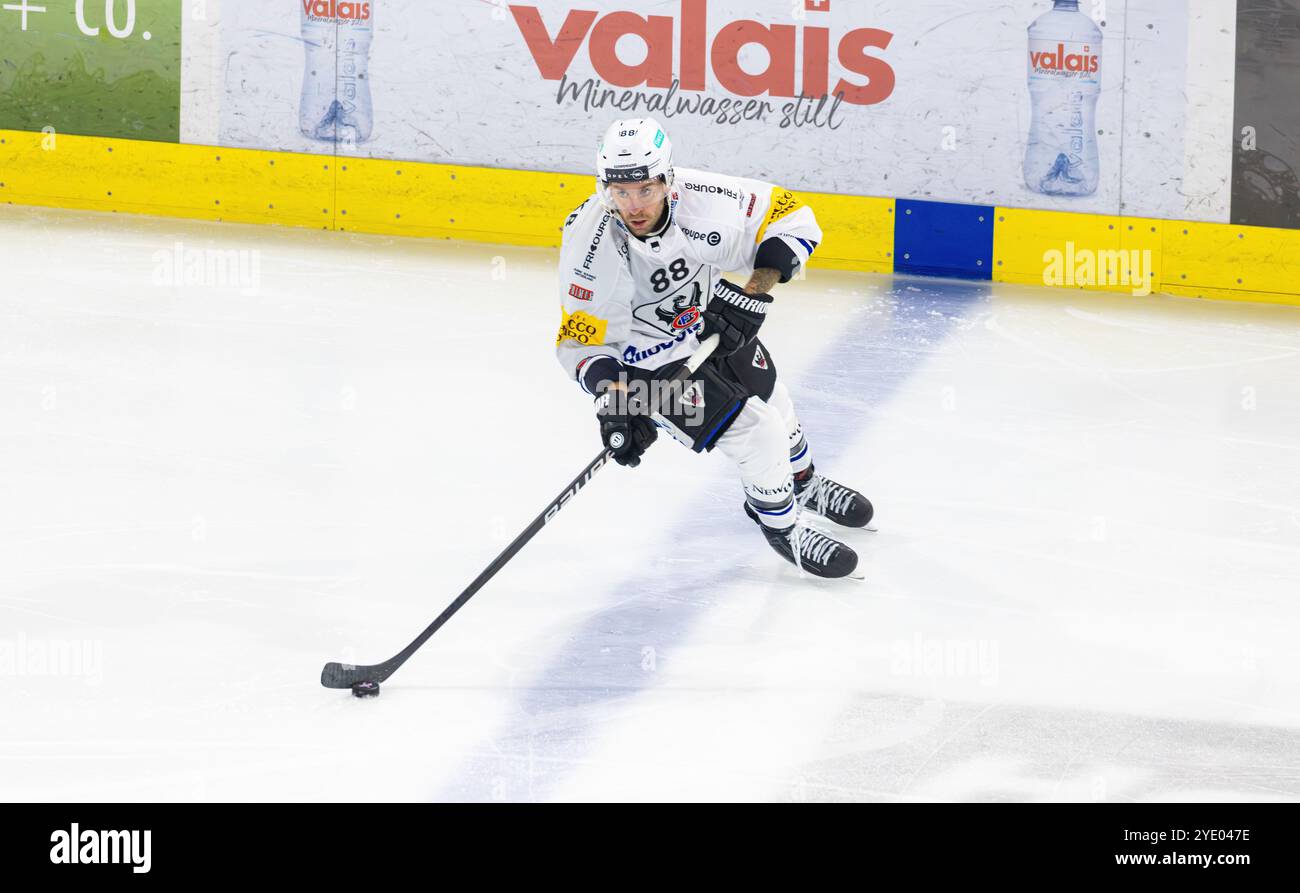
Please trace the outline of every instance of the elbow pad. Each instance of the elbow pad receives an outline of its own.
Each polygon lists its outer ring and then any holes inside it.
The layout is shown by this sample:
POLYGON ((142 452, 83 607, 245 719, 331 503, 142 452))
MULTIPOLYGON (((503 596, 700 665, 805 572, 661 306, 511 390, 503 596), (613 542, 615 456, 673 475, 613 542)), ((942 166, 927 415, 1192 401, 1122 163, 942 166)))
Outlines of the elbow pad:
POLYGON ((777 237, 772 237, 765 240, 759 247, 754 264, 754 269, 772 269, 778 271, 782 283, 788 282, 794 275, 802 262, 797 253, 788 245, 784 239, 777 237))
POLYGON ((608 386, 612 382, 617 381, 625 368, 622 363, 610 356, 597 356, 583 361, 579 366, 578 372, 579 380, 584 390, 595 396, 599 396, 603 390, 602 385, 608 386))

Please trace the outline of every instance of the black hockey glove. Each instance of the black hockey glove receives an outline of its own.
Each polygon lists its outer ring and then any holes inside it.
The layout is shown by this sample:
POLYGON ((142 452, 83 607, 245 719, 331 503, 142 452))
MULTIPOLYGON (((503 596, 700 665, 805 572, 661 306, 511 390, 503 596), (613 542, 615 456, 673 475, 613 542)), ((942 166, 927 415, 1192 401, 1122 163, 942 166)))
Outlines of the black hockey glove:
POLYGON ((734 284, 725 279, 720 279, 714 288, 714 293, 703 315, 703 326, 698 337, 703 340, 713 334, 720 335, 720 343, 714 353, 714 357, 726 357, 735 353, 756 336, 765 318, 768 307, 773 300, 772 296, 766 293, 748 294, 734 284))
POLYGON ((602 440, 605 446, 612 451, 615 461, 622 466, 633 467, 639 465, 640 457, 657 438, 657 427, 651 418, 644 413, 644 407, 629 406, 626 391, 607 389, 595 402, 602 440))

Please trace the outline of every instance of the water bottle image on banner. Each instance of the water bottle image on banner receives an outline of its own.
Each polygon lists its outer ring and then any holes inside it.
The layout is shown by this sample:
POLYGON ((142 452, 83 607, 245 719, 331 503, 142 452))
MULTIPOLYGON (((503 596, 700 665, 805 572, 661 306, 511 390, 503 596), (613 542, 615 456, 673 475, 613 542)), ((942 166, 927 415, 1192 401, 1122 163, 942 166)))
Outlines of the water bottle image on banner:
POLYGON ((373 115, 368 68, 373 29, 373 13, 376 0, 349 2, 345 0, 298 0, 302 7, 301 28, 306 57, 299 121, 301 131, 313 139, 336 143, 355 144, 369 140, 373 129, 373 115))
POLYGON ((1095 22, 1079 10, 1078 0, 1054 0, 1054 7, 1034 21, 1029 28, 1029 89, 1032 107, 1030 129, 1024 167, 1025 182, 1032 191, 1055 196, 1087 196, 1096 192, 1100 177, 1095 108, 1100 94, 1103 34, 1095 22))

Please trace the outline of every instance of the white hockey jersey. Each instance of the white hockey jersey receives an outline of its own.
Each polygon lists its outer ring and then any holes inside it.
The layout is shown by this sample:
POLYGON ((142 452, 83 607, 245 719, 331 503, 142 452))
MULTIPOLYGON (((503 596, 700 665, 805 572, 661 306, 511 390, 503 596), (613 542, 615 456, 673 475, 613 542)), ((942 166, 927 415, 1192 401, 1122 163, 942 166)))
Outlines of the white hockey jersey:
POLYGON ((604 208, 595 194, 576 209, 565 222, 559 264, 562 319, 556 342, 557 356, 566 373, 583 385, 583 368, 598 357, 609 356, 624 364, 652 370, 689 355, 697 348, 702 312, 711 297, 714 282, 730 271, 742 286, 752 272, 760 244, 775 237, 787 244, 802 265, 823 237, 811 208, 797 194, 765 182, 678 168, 669 198, 669 224, 660 236, 640 239, 630 234, 617 214, 604 208))

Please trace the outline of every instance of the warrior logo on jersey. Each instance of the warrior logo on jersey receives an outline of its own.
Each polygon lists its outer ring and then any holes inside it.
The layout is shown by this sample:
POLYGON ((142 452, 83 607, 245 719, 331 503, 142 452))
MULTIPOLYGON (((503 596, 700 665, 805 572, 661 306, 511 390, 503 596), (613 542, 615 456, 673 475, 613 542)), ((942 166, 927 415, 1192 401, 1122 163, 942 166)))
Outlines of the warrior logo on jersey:
POLYGON ((756 350, 752 362, 753 366, 761 370, 766 370, 768 367, 768 362, 761 345, 756 345, 756 350))
POLYGON ((650 325, 666 334, 675 336, 687 330, 699 322, 703 306, 703 291, 699 281, 690 281, 677 291, 661 300, 640 305, 634 309, 633 314, 637 319, 650 325))

